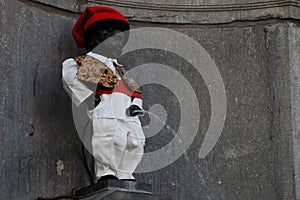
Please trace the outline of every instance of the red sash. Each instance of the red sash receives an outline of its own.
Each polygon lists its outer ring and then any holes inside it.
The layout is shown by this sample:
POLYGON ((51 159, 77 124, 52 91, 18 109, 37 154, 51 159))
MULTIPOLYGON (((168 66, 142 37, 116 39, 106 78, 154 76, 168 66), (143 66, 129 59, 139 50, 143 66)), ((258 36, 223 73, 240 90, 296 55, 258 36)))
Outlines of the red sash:
POLYGON ((110 94, 114 92, 118 92, 126 94, 129 96, 137 98, 142 98, 140 94, 140 93, 135 92, 130 90, 123 80, 120 80, 119 79, 118 84, 115 88, 109 89, 104 89, 100 87, 97 87, 96 93, 99 94, 110 94))

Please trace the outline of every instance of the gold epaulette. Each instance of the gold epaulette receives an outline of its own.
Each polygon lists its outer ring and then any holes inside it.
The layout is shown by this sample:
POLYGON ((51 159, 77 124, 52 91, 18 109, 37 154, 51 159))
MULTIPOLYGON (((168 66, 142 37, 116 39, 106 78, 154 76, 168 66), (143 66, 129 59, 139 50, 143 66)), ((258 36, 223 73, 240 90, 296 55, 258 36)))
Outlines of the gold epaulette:
POLYGON ((77 75, 78 79, 85 81, 90 82, 97 84, 105 88, 111 89, 116 87, 118 83, 118 79, 117 77, 111 69, 103 63, 96 59, 90 56, 79 56, 75 58, 78 66, 78 73, 77 75))

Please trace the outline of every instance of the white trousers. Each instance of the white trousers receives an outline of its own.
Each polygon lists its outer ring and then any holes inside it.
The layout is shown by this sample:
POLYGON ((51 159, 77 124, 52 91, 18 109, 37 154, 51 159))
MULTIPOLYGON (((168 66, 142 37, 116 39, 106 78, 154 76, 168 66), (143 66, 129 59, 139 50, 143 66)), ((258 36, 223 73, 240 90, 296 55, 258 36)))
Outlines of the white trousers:
POLYGON ((118 119, 108 118, 101 118, 97 119, 93 119, 93 130, 92 143, 93 155, 95 159, 95 171, 98 180, 102 176, 109 175, 113 175, 121 179, 134 179, 132 173, 134 172, 141 160, 143 155, 145 142, 145 137, 140 123, 135 121, 126 121, 118 119))

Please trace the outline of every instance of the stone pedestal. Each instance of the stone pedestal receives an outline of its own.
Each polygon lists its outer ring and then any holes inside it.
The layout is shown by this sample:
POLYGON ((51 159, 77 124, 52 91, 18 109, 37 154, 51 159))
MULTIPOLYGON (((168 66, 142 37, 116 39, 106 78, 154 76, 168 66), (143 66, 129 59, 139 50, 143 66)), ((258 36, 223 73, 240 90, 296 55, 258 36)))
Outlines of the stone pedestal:
POLYGON ((169 199, 155 195, 151 194, 140 193, 138 192, 134 192, 116 191, 110 190, 112 191, 108 191, 100 193, 84 199, 85 200, 169 200, 169 199))
POLYGON ((136 192, 128 192, 120 191, 116 191, 109 194, 102 198, 101 195, 97 196, 95 196, 94 200, 130 200, 169 200, 169 199, 162 197, 151 194, 140 193, 136 192))
POLYGON ((134 182, 130 181, 110 180, 106 180, 75 191, 74 193, 76 196, 85 197, 84 199, 87 200, 123 200, 137 200, 141 199, 146 200, 168 200, 165 198, 163 198, 156 195, 152 194, 152 187, 150 184, 134 182))

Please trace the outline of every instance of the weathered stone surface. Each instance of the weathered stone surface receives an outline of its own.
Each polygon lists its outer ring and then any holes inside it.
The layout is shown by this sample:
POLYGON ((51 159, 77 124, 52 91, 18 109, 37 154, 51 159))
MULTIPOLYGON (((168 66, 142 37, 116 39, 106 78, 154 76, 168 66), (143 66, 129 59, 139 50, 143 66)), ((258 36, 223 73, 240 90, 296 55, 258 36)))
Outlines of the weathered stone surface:
MULTIPOLYGON (((147 3, 152 4, 171 5, 187 5, 191 6, 204 5, 217 5, 215 6, 226 5, 234 4, 241 5, 245 4, 262 3, 273 3, 280 2, 277 0, 246 0, 248 1, 240 0, 147 0, 149 1, 141 0, 128 0, 124 1, 120 1, 120 2, 133 3, 147 3)), ((283 2, 293 2, 289 0, 285 1, 283 2)), ((93 0, 96 1, 101 1, 99 0, 93 0)))
POLYGON ((274 172, 273 177, 277 184, 274 186, 277 198, 282 199, 295 199, 295 192, 294 188, 295 184, 294 176, 293 143, 293 134, 291 130, 293 122, 291 118, 291 100, 290 96, 291 92, 291 85, 289 59, 289 41, 288 37, 289 33, 289 24, 278 24, 265 27, 266 33, 266 48, 268 52, 267 56, 269 60, 268 64, 270 72, 269 71, 270 88, 271 88, 270 92, 272 99, 272 108, 271 106, 272 113, 270 131, 270 154, 273 159, 274 164, 273 168, 274 172))
POLYGON ((36 7, 15 1, 1 1, 0 6, 2 17, 0 23, 0 33, 1 71, 0 88, 1 104, 0 121, 1 125, 0 166, 1 199, 27 200, 34 199, 38 196, 51 196, 70 192, 73 188, 87 185, 87 180, 80 154, 80 143, 70 115, 71 107, 70 101, 62 89, 61 78, 61 62, 66 58, 78 54, 70 32, 73 24, 71 17, 62 16, 48 8, 46 12, 43 7, 36 7), (61 177, 57 175, 56 163, 59 159, 63 161, 64 167, 61 177))
POLYGON ((194 1, 192 2, 188 0, 184 1, 160 1, 156 0, 150 1, 145 0, 123 1, 116 3, 114 1, 106 0, 89 0, 87 5, 105 5, 112 6, 118 9, 133 21, 168 23, 196 24, 227 23, 238 21, 281 18, 279 19, 288 19, 292 18, 296 19, 300 19, 300 12, 299 10, 300 2, 296 1, 267 0, 263 1, 254 0, 250 1, 233 0, 223 1, 194 1))
POLYGON ((81 7, 82 3, 87 2, 84 0, 62 0, 64 1, 58 0, 27 0, 29 1, 36 2, 48 5, 61 9, 68 10, 74 12, 79 12, 83 9, 81 7))
POLYGON ((32 1, 50 5, 62 9, 69 10, 73 12, 81 12, 87 6, 104 5, 116 8, 133 21, 169 23, 192 24, 209 24, 214 23, 218 24, 223 23, 228 23, 236 21, 271 19, 300 19, 300 1, 283 0, 266 0, 262 1, 256 0, 250 0, 246 1, 238 0, 231 0, 223 1, 215 0, 211 1, 205 0, 199 0, 195 1, 189 0, 182 1, 178 0, 174 1, 167 0, 163 1, 155 0, 150 1, 144 0, 113 1, 109 0, 67 0, 61 1, 57 0, 53 1, 49 0, 29 0, 32 1))
MULTIPOLYGON (((174 68, 187 78, 192 85, 198 97, 201 114, 200 130, 186 156, 182 156, 178 161, 169 167, 150 174, 140 174, 141 181, 151 183, 156 191, 161 194, 169 194, 172 199, 210 199, 276 199, 273 178, 273 159, 270 154, 270 127, 272 123, 272 98, 270 91, 269 67, 265 42, 265 29, 261 27, 223 28, 200 29, 196 28, 180 29, 178 26, 177 30, 182 31, 200 43, 208 52, 216 63, 224 81, 227 97, 227 113, 226 122, 221 137, 213 151, 204 159, 199 159, 198 154, 204 135, 207 130, 211 110, 209 105, 210 99, 206 86, 201 77, 194 68, 181 58, 166 52, 149 51, 144 54, 148 57, 138 56, 145 60, 138 60, 138 64, 151 62, 165 64, 174 68), (160 182, 166 180, 165 184, 160 182)), ((178 114, 178 105, 169 102, 176 102, 168 90, 151 85, 145 88, 145 107, 154 103, 162 104, 167 109, 168 117, 167 123, 176 131, 179 123, 178 114)), ((152 151, 173 139, 166 128, 161 133, 155 137, 148 140, 146 151, 152 151)), ((285 26, 279 26, 279 29, 284 30, 285 26)))
MULTIPOLYGON (((179 71, 191 84, 198 98, 201 115, 200 128, 192 145, 183 156, 171 165, 157 171, 135 175, 139 181, 152 184, 154 192, 175 200, 223 199, 234 200, 250 200, 299 199, 300 184, 299 153, 300 96, 299 73, 299 27, 298 23, 270 21, 270 25, 245 22, 226 26, 201 26, 185 27, 173 24, 172 28, 188 35, 201 44, 214 60, 222 76, 225 85, 227 98, 227 114, 224 128, 221 137, 212 152, 203 159, 198 158, 198 153, 209 124, 211 110, 208 90, 202 78, 193 67, 182 58, 168 52, 147 49, 142 51, 130 53, 120 60, 132 67, 145 63, 155 62, 165 64, 179 71), (131 58, 136 61, 132 64, 128 62, 131 58)), ((88 183, 80 155, 80 141, 77 136, 72 117, 71 101, 62 89, 61 78, 61 63, 64 59, 82 54, 76 47, 71 34, 71 29, 76 15, 39 5, 23 3, 16 0, 8 1, 0 0, 1 19, 0 24, 0 55, 2 66, 1 70, 0 89, 1 98, 0 121, 1 132, 0 161, 1 165, 0 172, 0 199, 34 200, 37 196, 53 196, 68 193, 74 188, 85 187, 88 183), (60 159, 64 164, 61 177, 56 172, 56 162, 60 159)), ((176 131, 180 120, 180 110, 178 101, 171 90, 154 84, 144 85, 144 104, 146 111, 154 104, 161 104, 167 112, 167 124, 176 131)), ((150 152, 165 146, 174 137, 167 128, 163 128, 157 135, 148 138, 145 151, 150 152)), ((142 16, 149 14, 149 21, 153 15, 152 10, 147 13, 141 10, 142 16)), ((262 10, 259 15, 268 17, 268 9, 262 10)), ((145 116, 142 120, 144 124, 149 123, 149 117, 145 116)), ((139 26, 148 26, 152 24, 140 23, 139 26)), ((122 9, 129 16, 131 11, 122 9)), ((249 17, 257 16, 249 11, 249 17)))
POLYGON ((295 182, 296 185, 295 190, 297 195, 296 199, 300 199, 300 66, 300 38, 299 40, 300 31, 299 27, 294 24, 290 24, 289 39, 289 43, 290 57, 289 55, 290 63, 291 85, 291 96, 292 122, 293 144, 294 160, 295 182))

